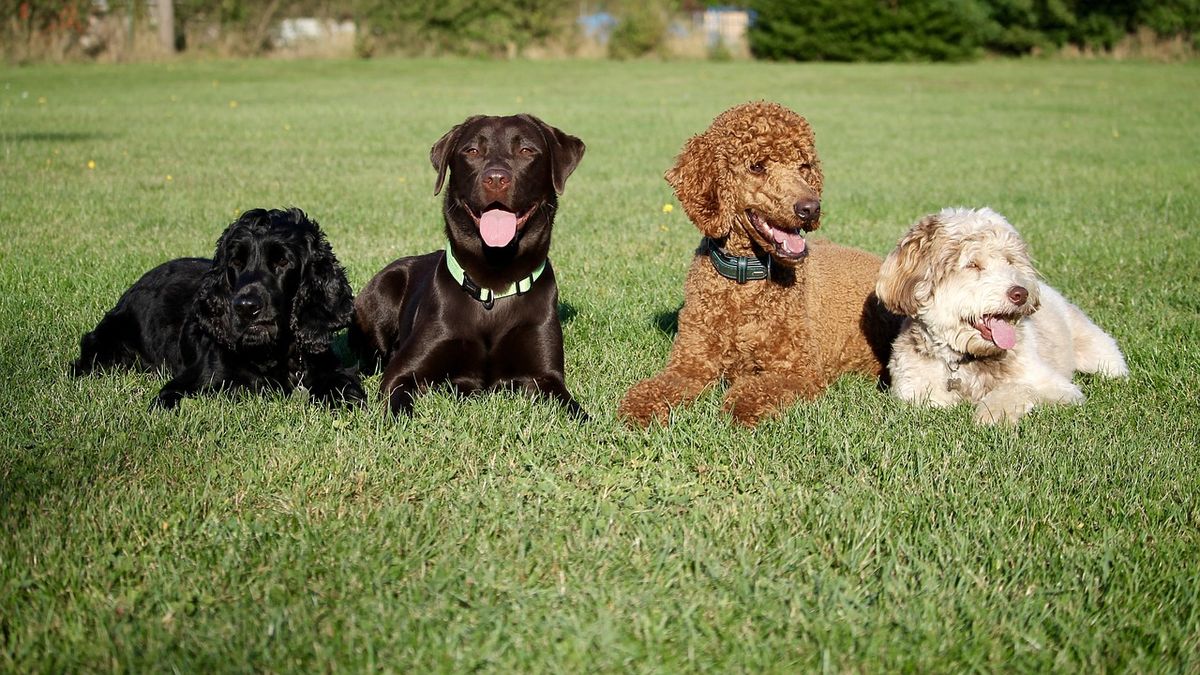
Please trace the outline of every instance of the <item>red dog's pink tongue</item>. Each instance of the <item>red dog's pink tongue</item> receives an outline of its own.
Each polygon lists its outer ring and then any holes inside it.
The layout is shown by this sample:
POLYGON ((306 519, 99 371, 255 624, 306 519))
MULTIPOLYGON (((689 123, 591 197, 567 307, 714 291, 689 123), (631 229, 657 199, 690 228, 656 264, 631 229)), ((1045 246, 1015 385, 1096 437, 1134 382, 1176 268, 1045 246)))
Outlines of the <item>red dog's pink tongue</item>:
POLYGON ((1007 350, 1015 346, 1016 338, 1016 334, 1015 327, 1007 321, 994 317, 987 317, 983 323, 991 330, 991 339, 996 346, 1002 349, 1007 350))
POLYGON ((774 229, 772 232, 773 237, 777 243, 783 244, 785 249, 791 253, 796 254, 801 253, 805 247, 805 239, 800 233, 790 233, 782 230, 774 229))
POLYGON ((497 248, 506 246, 515 237, 517 224, 517 216, 510 212, 498 209, 494 209, 485 212, 481 215, 479 224, 481 236, 487 246, 497 248))

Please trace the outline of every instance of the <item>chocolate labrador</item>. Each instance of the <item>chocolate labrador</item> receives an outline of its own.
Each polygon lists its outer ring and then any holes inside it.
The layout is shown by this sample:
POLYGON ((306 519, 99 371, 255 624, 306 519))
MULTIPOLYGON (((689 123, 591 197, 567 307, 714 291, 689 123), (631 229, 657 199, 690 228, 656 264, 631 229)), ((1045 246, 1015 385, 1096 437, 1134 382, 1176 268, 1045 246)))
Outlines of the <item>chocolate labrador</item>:
POLYGON ((357 297, 348 342, 363 364, 383 364, 381 391, 393 414, 411 414, 415 395, 432 386, 447 382, 462 396, 506 387, 556 399, 575 417, 587 418, 565 385, 562 329, 557 314, 557 287, 548 254, 558 195, 585 152, 584 142, 529 115, 472 117, 454 127, 433 145, 429 158, 437 172, 435 195, 446 185, 443 212, 447 242, 445 250, 395 260, 373 277, 357 297))

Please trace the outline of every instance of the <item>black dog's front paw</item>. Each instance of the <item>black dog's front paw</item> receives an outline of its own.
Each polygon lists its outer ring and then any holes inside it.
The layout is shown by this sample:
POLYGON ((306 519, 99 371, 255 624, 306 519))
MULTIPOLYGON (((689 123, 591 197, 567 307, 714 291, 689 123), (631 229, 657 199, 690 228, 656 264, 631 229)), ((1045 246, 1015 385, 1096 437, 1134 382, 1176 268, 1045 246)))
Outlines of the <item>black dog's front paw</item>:
POLYGON ((183 393, 177 390, 172 390, 164 389, 151 401, 150 408, 152 412, 156 410, 175 410, 184 397, 183 393))
POLYGON ((357 378, 330 383, 310 389, 310 396, 327 406, 334 408, 343 407, 364 406, 366 402, 366 394, 357 378))
POLYGON ((80 359, 73 362, 68 366, 67 373, 68 377, 79 378, 92 374, 93 368, 85 364, 83 360, 80 359))

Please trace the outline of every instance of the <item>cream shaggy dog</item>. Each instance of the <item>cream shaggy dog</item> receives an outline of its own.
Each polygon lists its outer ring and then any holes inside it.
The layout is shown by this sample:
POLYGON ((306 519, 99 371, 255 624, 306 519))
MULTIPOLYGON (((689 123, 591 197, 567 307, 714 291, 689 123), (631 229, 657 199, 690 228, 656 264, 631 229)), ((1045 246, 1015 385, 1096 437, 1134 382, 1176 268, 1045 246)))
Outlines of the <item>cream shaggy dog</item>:
POLYGON ((882 265, 875 292, 889 310, 907 317, 894 344, 889 363, 892 392, 901 399, 943 408, 965 400, 976 404, 975 420, 983 423, 1014 422, 1041 403, 1078 404, 1085 398, 1071 379, 1075 371, 1122 378, 1129 372, 1115 341, 1052 288, 1039 282, 1023 240, 1003 216, 989 209, 948 208, 920 220, 901 240, 882 265))

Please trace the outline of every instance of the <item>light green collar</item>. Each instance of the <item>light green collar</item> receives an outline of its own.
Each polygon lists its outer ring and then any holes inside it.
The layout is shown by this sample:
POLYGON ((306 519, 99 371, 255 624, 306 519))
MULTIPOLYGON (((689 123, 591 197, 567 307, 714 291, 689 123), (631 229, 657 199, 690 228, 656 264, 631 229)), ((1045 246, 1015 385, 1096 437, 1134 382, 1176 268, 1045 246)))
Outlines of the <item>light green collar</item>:
POLYGON ((528 293, 533 285, 545 270, 548 260, 544 260, 531 274, 510 285, 501 292, 495 292, 491 289, 479 287, 476 283, 467 276, 464 270, 453 254, 449 240, 445 247, 445 256, 446 266, 451 275, 464 291, 483 304, 486 309, 491 309, 496 299, 528 293))

